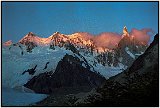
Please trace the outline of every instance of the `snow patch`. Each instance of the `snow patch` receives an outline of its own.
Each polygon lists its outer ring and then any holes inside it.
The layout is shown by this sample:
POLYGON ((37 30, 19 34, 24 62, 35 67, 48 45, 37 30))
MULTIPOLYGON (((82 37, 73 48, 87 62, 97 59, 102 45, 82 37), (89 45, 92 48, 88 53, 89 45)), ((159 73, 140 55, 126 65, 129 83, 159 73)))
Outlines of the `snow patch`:
POLYGON ((125 50, 127 53, 128 54, 134 59, 135 59, 135 55, 134 54, 130 52, 128 47, 126 47, 125 50))
POLYGON ((141 52, 141 53, 138 54, 138 53, 134 55, 139 56, 141 55, 145 52, 141 52))

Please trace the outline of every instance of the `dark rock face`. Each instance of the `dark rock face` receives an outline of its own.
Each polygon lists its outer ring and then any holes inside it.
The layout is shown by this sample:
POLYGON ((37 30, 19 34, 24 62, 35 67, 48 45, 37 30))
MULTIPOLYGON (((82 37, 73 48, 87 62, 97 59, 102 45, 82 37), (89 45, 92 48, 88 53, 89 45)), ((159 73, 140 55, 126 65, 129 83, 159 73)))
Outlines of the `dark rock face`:
POLYGON ((25 43, 26 47, 26 51, 30 53, 32 52, 32 49, 35 49, 33 48, 38 46, 36 44, 32 42, 30 42, 26 43, 28 42, 25 43))
POLYGON ((135 38, 134 40, 134 37, 128 36, 124 36, 120 41, 117 48, 115 50, 116 55, 118 55, 115 57, 119 58, 121 57, 123 58, 121 62, 126 65, 128 66, 132 65, 132 64, 135 59, 133 58, 128 54, 127 53, 125 49, 128 48, 129 51, 133 54, 139 53, 143 52, 147 49, 148 45, 142 44, 139 40, 138 42, 135 38))
POLYGON ((73 105, 80 106, 112 106, 116 107, 118 106, 125 107, 123 106, 133 107, 137 106, 150 107, 158 107, 159 105, 159 70, 158 51, 158 37, 159 35, 157 34, 154 39, 154 40, 147 49, 144 54, 143 54, 136 59, 131 67, 123 72, 113 77, 112 77, 108 80, 100 87, 95 92, 100 94, 100 98, 96 98, 94 94, 87 97, 84 102, 79 101, 79 103, 73 105))
POLYGON ((30 75, 34 75, 34 74, 36 71, 35 70, 37 66, 37 64, 35 67, 24 71, 22 74, 23 76, 27 71, 29 74, 30 75))
POLYGON ((82 61, 80 61, 80 59, 71 55, 66 54, 62 60, 60 61, 59 62, 56 69, 54 73, 53 72, 49 72, 43 73, 39 75, 34 77, 28 82, 24 85, 24 86, 33 90, 38 93, 44 93, 48 94, 53 93, 56 91, 54 90, 65 88, 78 88, 80 89, 85 87, 89 88, 89 90, 102 84, 105 80, 106 79, 99 74, 91 71, 89 69, 82 66, 82 61))

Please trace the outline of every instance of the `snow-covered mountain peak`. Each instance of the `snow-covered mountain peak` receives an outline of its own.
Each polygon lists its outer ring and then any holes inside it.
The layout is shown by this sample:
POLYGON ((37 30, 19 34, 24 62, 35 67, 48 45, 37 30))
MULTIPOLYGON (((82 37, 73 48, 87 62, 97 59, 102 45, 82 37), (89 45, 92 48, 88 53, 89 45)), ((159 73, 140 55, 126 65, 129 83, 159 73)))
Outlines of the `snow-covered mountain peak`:
MULTIPOLYGON (((94 53, 99 54, 106 52, 110 52, 109 50, 111 50, 111 51, 119 47, 123 49, 127 46, 129 46, 134 47, 143 45, 145 44, 135 39, 133 35, 129 33, 126 26, 123 28, 123 32, 122 39, 117 43, 117 47, 113 49, 109 49, 108 47, 102 46, 96 43, 100 40, 96 38, 94 38, 94 36, 86 32, 76 32, 72 34, 69 35, 63 34, 57 31, 58 32, 55 32, 50 36, 46 38, 43 38, 38 36, 32 32, 30 32, 23 37, 19 42, 20 43, 27 46, 33 46, 31 45, 38 46, 48 46, 52 47, 56 46, 65 47, 68 43, 73 44, 77 49, 82 51, 94 53)), ((135 48, 131 48, 129 49, 133 49, 135 48)))
POLYGON ((54 37, 63 37, 64 35, 65 34, 61 34, 61 33, 57 31, 58 32, 55 32, 51 35, 54 37))
POLYGON ((8 46, 12 45, 12 40, 10 40, 5 42, 4 41, 3 46, 8 46))
POLYGON ((30 32, 22 38, 22 39, 18 42, 22 44, 27 45, 30 43, 34 43, 36 45, 45 46, 50 44, 51 40, 50 38, 42 38, 31 32, 30 32))

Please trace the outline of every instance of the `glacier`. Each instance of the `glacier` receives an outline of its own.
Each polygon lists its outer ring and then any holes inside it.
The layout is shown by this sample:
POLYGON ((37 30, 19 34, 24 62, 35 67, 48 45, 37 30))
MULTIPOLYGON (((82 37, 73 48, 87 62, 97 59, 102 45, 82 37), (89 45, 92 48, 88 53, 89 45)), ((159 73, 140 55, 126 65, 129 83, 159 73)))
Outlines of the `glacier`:
POLYGON ((125 50, 127 53, 128 54, 134 59, 135 59, 135 55, 134 54, 130 52, 128 47, 126 47, 125 50))
POLYGON ((37 102, 42 100, 48 96, 45 94, 39 94, 27 92, 24 92, 22 91, 9 88, 7 88, 3 87, 2 90, 3 94, 2 92, 2 106, 26 106, 31 105, 37 102))
MULTIPOLYGON (((90 68, 92 72, 93 71, 98 72, 102 75, 107 79, 110 77, 115 75, 121 72, 126 68, 123 64, 119 64, 119 66, 118 67, 114 67, 102 66, 104 65, 97 63, 99 62, 95 59, 95 55, 85 54, 84 52, 80 52, 80 55, 77 54, 72 52, 71 50, 67 50, 63 47, 61 47, 55 46, 55 50, 49 48, 49 46, 39 46, 35 47, 32 51, 32 53, 26 52, 28 51, 23 50, 23 56, 21 53, 22 50, 19 47, 15 46, 10 47, 12 48, 6 47, 2 47, 2 104, 6 106, 23 106, 33 104, 45 98, 47 96, 43 94, 37 94, 33 92, 29 92, 16 91, 15 89, 20 87, 21 88, 25 84, 32 78, 35 76, 39 75, 41 73, 48 72, 52 70, 54 72, 59 61, 67 54, 72 55, 79 58, 84 63, 84 57, 88 63, 92 68, 90 68), (25 70, 35 67, 37 65, 36 71, 34 75, 29 75, 28 73, 22 74, 25 70), (46 69, 44 69, 45 66, 47 62, 49 62, 46 69)), ((22 49, 25 49, 25 46, 22 45, 22 49)), ((83 67, 86 67, 86 65, 82 64, 83 67)))
POLYGON ((17 86, 22 86, 30 79, 34 76, 47 71, 55 70, 58 63, 63 57, 66 53, 71 54, 73 53, 69 50, 66 50, 62 48, 56 47, 56 49, 54 50, 48 48, 50 47, 37 47, 32 50, 32 53, 24 52, 24 55, 21 55, 18 47, 14 47, 14 49, 11 48, 11 52, 8 48, 3 48, 2 51, 2 84, 3 86, 13 88, 17 86), (34 75, 30 75, 27 73, 26 72, 23 76, 22 74, 24 71, 30 68, 33 68, 36 64, 37 66, 36 71, 34 75), (47 64, 47 69, 43 70, 47 62, 49 62, 48 66, 47 64))

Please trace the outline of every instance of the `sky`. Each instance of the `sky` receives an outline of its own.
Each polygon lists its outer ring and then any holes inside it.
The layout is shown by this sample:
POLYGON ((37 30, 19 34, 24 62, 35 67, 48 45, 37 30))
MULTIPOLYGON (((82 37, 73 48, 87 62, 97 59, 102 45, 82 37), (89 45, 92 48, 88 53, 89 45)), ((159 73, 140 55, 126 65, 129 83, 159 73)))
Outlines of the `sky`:
MULTIPOLYGON (((2 2, 2 42, 10 40, 14 42, 18 42, 24 36, 29 32, 32 32, 36 34, 41 37, 48 37, 57 31, 64 34, 71 34, 77 32, 88 32, 94 35, 99 34, 103 32, 113 32, 121 34, 125 24, 130 32, 134 28, 140 30, 144 28, 148 28, 153 29, 154 33, 158 33, 158 2, 2 2)), ((152 39, 153 41, 153 36, 152 39)))

